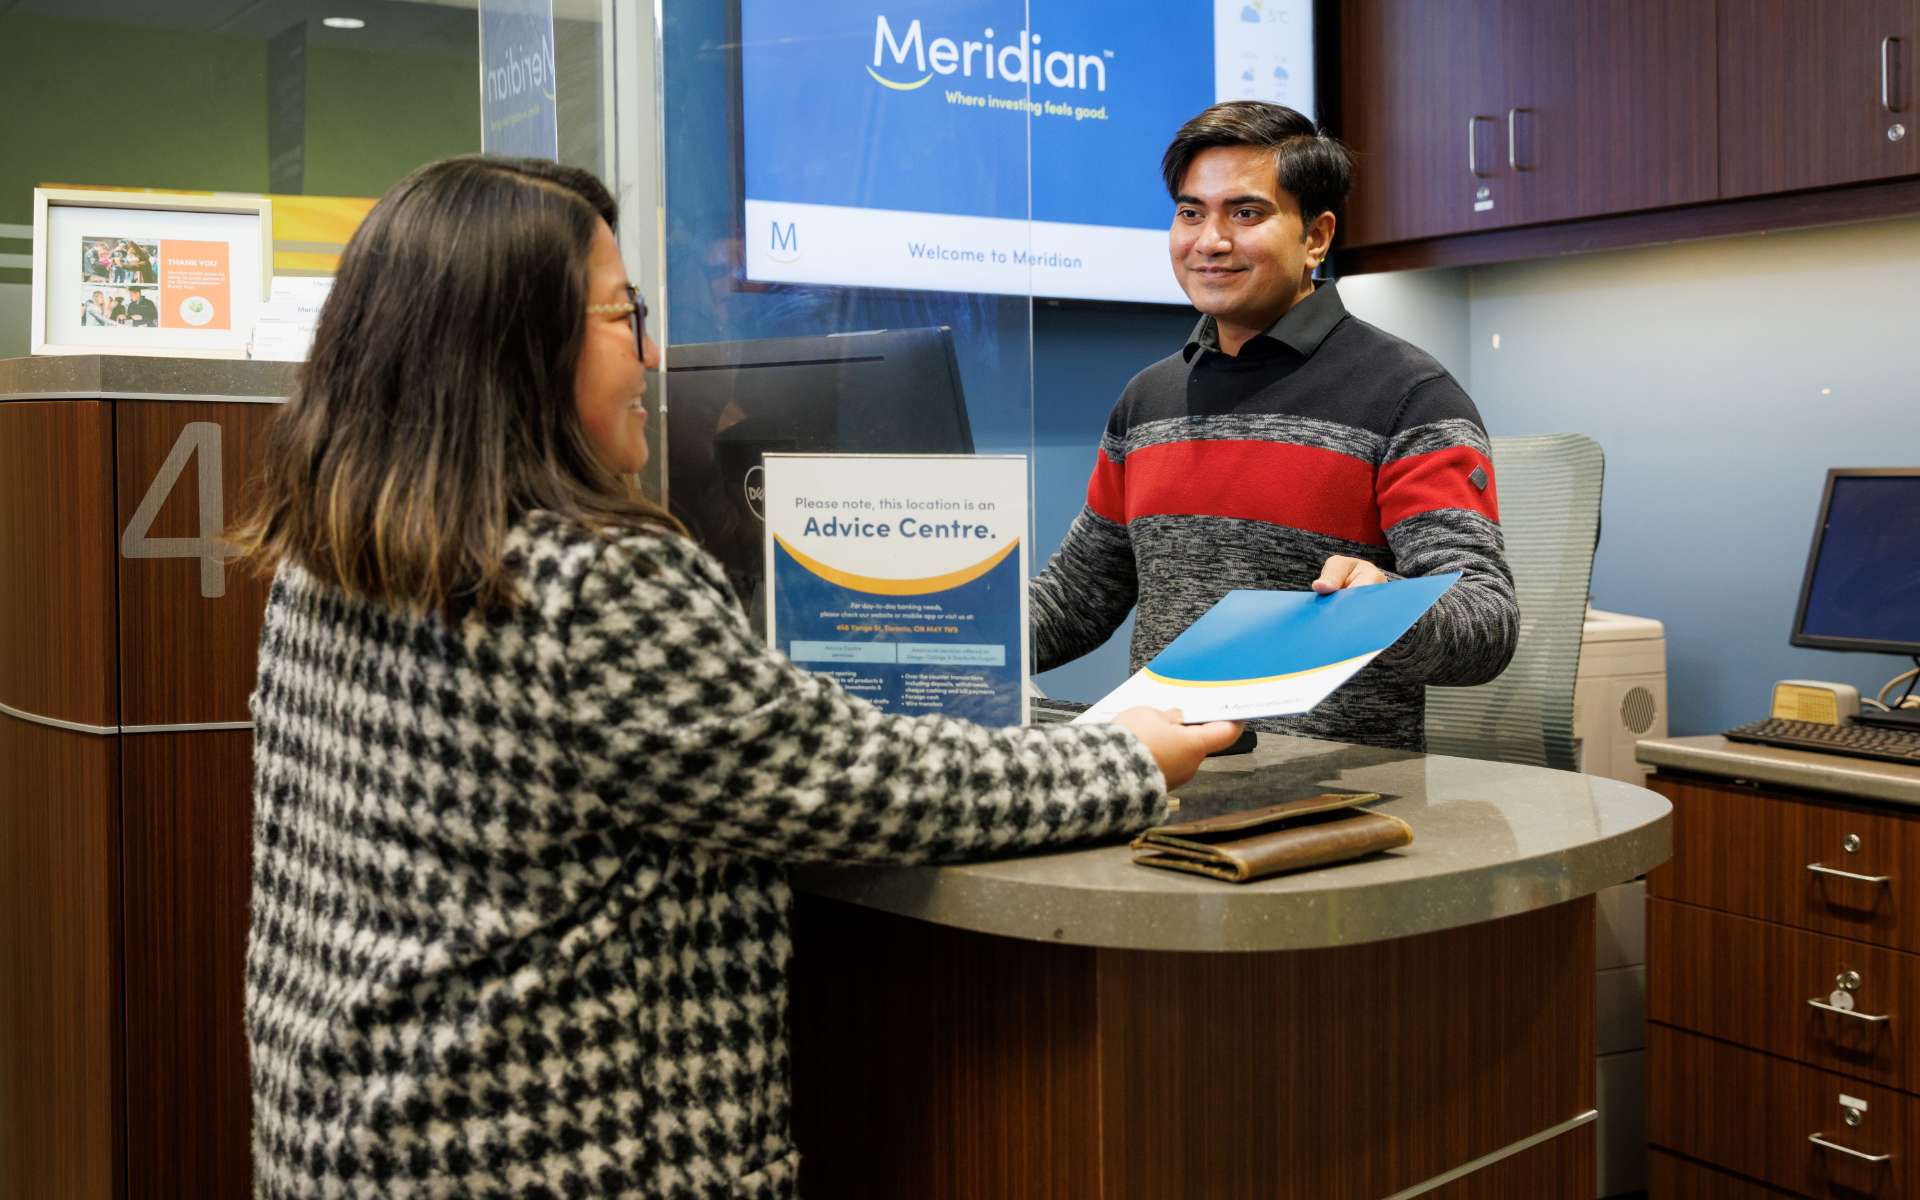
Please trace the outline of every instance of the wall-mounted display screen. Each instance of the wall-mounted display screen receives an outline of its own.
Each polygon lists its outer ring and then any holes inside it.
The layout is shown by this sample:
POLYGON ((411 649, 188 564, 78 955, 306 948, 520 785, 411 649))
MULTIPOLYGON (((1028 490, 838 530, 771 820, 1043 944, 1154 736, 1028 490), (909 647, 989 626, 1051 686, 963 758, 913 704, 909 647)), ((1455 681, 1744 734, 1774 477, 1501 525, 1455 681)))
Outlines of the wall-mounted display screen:
POLYGON ((1085 0, 929 0, 901 5, 878 0, 740 0, 745 273, 751 280, 1146 302, 1183 302, 1165 259, 1171 206, 1158 172, 1161 153, 1180 124, 1217 99, 1256 98, 1280 102, 1314 116, 1312 0, 1173 0, 1119 5, 1085 0))

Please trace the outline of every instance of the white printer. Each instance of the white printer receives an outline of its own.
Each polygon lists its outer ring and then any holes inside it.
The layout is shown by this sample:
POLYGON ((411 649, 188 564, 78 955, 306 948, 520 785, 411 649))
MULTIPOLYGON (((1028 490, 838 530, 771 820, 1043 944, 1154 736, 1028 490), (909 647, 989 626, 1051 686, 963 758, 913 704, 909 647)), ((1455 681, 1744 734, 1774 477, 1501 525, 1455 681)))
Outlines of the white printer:
MULTIPOLYGON (((1645 1086, 1645 883, 1637 880, 1601 890, 1596 897, 1596 1020, 1597 1026, 1596 1105, 1600 1113, 1596 1135, 1596 1196, 1605 1197, 1641 1191, 1646 1181, 1645 1086)), ((1643 786, 1646 772, 1633 758, 1636 739, 1668 734, 1664 628, 1661 621, 1589 609, 1585 620, 1575 692, 1575 726, 1583 772, 1643 786)))
POLYGON ((1633 757, 1637 739, 1668 736, 1665 638, 1663 624, 1657 620, 1591 609, 1586 613, 1574 699, 1574 732, 1579 741, 1581 771, 1643 786, 1647 771, 1633 757))

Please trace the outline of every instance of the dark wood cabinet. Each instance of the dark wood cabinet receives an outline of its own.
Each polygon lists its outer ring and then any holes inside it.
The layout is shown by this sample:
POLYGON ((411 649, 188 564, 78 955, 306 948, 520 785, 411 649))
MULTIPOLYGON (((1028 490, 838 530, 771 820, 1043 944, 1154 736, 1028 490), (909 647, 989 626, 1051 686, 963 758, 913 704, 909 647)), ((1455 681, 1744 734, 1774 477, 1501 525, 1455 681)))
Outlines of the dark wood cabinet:
POLYGON ((1720 196, 1734 197, 1829 186, 1920 173, 1920 126, 1915 126, 1915 50, 1920 48, 1920 4, 1913 0, 1845 0, 1836 4, 1805 0, 1719 0, 1718 45, 1721 68, 1718 89, 1720 196))
POLYGON ((1920 79, 1920 0, 1445 0, 1343 0, 1338 9, 1340 83, 1334 128, 1357 151, 1358 171, 1341 242, 1343 272, 1453 265, 1898 214, 1920 209, 1920 79))
POLYGON ((1673 803, 1674 856, 1648 875, 1648 1134, 1653 1150, 1649 1197, 1738 1196, 1886 1197, 1920 1195, 1920 1056, 1911 1026, 1920 988, 1920 926, 1911 910, 1914 869, 1920 867, 1920 816, 1908 808, 1851 802, 1847 797, 1663 770, 1648 783, 1673 803))
POLYGON ((1481 46, 1471 0, 1351 0, 1340 9, 1340 86, 1345 140, 1355 149, 1357 181, 1347 212, 1346 244, 1389 242, 1462 233, 1471 227, 1476 186, 1491 177, 1499 148, 1490 120, 1480 109, 1481 46))
POLYGON ((1340 14, 1342 133, 1360 156, 1346 245, 1362 246, 1711 199, 1716 195, 1713 125, 1715 93, 1713 4, 1648 0, 1348 0, 1340 14))

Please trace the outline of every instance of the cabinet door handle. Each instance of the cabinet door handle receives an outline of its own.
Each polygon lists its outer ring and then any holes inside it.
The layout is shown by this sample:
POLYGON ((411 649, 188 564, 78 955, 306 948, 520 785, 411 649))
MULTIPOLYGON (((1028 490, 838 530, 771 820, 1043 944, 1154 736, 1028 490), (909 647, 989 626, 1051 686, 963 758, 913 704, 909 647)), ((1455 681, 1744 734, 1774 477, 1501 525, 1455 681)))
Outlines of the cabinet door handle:
POLYGON ((1470 174, 1476 177, 1484 177, 1490 173, 1480 170, 1477 161, 1477 125, 1483 121, 1492 121, 1490 117, 1477 115, 1469 117, 1468 134, 1468 161, 1470 174))
POLYGON ((1868 1154, 1827 1140, 1818 1134, 1813 1134, 1808 1136, 1810 1142, 1822 1148, 1844 1154, 1859 1160, 1871 1163, 1881 1163, 1890 1161, 1893 1156, 1889 1153, 1877 1154, 1868 1154))
POLYGON ((1820 863, 1811 863, 1806 866, 1807 871, 1864 883, 1885 884, 1890 882, 1892 876, 1884 875, 1864 875, 1826 866, 1820 863))
POLYGON ((1531 166, 1522 165, 1518 160, 1517 147, 1517 116, 1522 113, 1532 116, 1535 111, 1529 108, 1512 107, 1507 112, 1508 163, 1510 167, 1516 171, 1531 170, 1531 166))
POLYGON ((1883 109, 1888 112, 1900 111, 1893 101, 1891 79, 1891 48, 1902 40, 1896 36, 1883 37, 1880 49, 1880 82, 1881 102, 1883 109))
POLYGON ((1817 1009, 1870 1023, 1887 1022, 1890 1018, 1890 1014, 1870 1014, 1846 1009, 1824 1002, 1817 998, 1811 998, 1806 1002, 1817 1009))

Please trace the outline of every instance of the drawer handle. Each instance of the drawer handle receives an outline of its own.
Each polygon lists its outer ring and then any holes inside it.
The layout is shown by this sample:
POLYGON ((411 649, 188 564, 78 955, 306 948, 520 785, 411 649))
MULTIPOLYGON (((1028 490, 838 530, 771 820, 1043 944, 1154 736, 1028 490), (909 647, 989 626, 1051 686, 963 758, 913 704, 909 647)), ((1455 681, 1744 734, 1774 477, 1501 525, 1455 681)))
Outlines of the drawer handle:
POLYGON ((1820 863, 1809 863, 1806 868, 1810 872, 1837 877, 1859 882, 1878 884, 1890 883, 1891 875, 1864 875, 1826 866, 1820 863))
POLYGON ((1824 1011, 1872 1023, 1886 1022, 1890 1019, 1890 1014, 1870 1014, 1841 1008, 1815 998, 1811 998, 1806 1002, 1811 1006, 1824 1011))
POLYGON ((1881 1163, 1889 1161, 1892 1157, 1891 1153, 1876 1154, 1867 1154, 1827 1140, 1818 1134, 1809 1135, 1809 1141, 1822 1148, 1838 1152, 1868 1163, 1881 1163))

